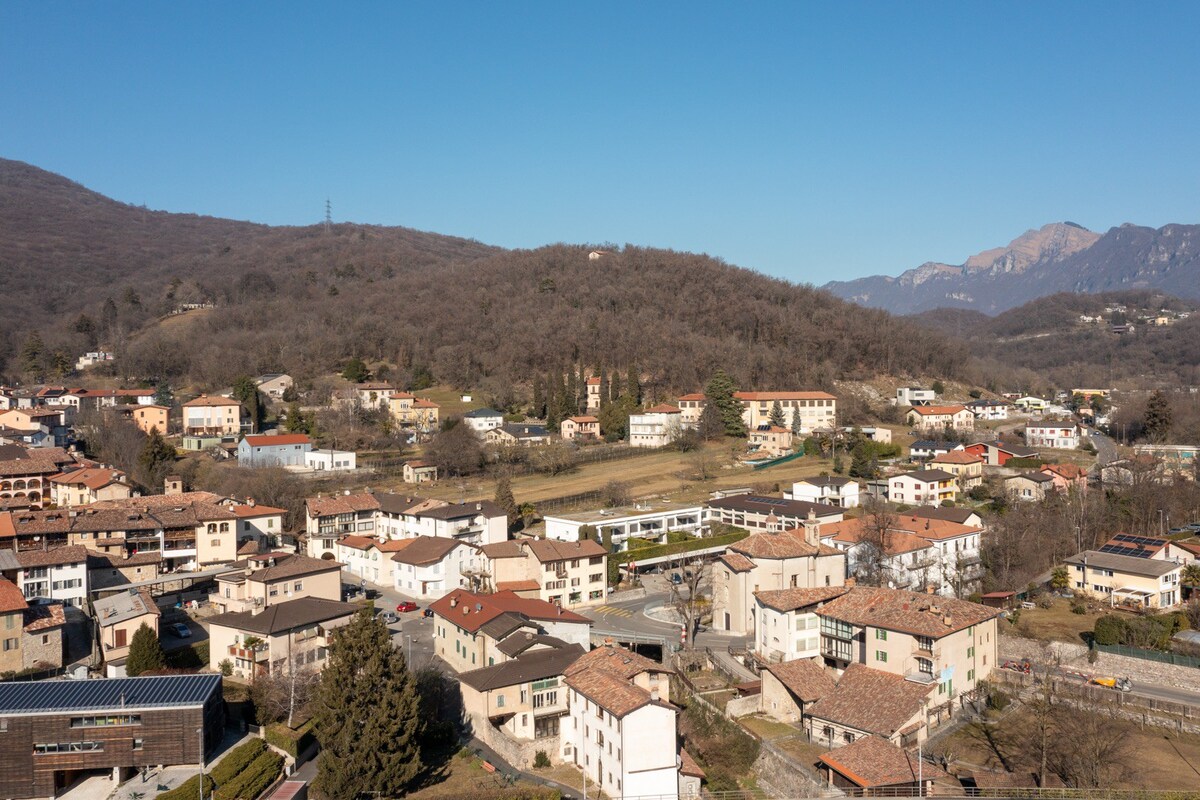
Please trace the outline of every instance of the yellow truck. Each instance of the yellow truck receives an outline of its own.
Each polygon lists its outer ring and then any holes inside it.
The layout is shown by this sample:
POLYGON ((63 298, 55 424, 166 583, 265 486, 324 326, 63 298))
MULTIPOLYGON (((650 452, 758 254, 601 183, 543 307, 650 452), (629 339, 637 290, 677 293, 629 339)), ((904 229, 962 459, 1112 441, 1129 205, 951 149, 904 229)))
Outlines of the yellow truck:
POLYGON ((1132 690, 1133 686, 1132 681, 1126 677, 1122 678, 1107 676, 1094 676, 1087 681, 1091 684, 1101 686, 1123 692, 1128 692, 1132 690))

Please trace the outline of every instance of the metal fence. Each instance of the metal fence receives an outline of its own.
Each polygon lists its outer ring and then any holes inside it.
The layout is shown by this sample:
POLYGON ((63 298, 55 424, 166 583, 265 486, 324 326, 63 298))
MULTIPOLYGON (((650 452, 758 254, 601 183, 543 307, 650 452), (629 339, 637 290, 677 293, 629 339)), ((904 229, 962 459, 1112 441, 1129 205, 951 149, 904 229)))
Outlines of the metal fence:
POLYGON ((1200 658, 1186 656, 1170 652, 1147 649, 1123 645, 1105 645, 1094 642, 1094 647, 1101 652, 1170 664, 1196 668, 1200 668, 1200 658))

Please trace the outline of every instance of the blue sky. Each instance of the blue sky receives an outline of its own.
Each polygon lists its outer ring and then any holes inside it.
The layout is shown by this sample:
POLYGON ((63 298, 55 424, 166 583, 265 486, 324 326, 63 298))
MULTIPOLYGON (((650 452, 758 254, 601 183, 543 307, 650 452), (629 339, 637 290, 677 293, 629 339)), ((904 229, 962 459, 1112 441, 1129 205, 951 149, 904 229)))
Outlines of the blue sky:
POLYGON ((0 156, 32 162, 125 202, 284 225, 318 223, 329 196, 336 220, 405 225, 519 248, 559 241, 632 243, 703 252, 778 276, 814 283, 909 268, 929 259, 955 263, 1049 221, 1071 220, 1100 231, 1127 221, 1151 225, 1200 221, 1200 109, 1193 96, 1200 69, 1200 4, 976 3, 767 4, 623 3, 67 3, 7 2, 0 12, 0 156))

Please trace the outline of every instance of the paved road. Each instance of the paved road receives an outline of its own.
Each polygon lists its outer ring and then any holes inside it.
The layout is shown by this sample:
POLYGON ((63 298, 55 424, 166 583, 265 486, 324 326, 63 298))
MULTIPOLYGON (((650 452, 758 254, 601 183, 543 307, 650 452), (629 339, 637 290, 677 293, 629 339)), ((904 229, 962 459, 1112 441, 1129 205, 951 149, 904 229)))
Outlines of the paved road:
POLYGON ((1097 464, 1101 467, 1110 463, 1118 458, 1117 448, 1115 442, 1109 437, 1097 431, 1093 430, 1091 434, 1091 439, 1097 451, 1097 464))
MULTIPOLYGON (((399 614, 399 621, 388 626, 392 632, 392 640, 398 646, 404 649, 411 665, 416 669, 421 669, 429 665, 440 666, 443 662, 433 656, 433 629, 432 620, 424 617, 422 612, 429 604, 429 600, 420 600, 396 591, 392 588, 380 586, 367 582, 365 586, 377 594, 375 598, 375 606, 382 611, 393 610, 401 601, 412 601, 417 603, 419 610, 399 614)), ((341 574, 343 584, 359 586, 362 579, 344 570, 341 574)))

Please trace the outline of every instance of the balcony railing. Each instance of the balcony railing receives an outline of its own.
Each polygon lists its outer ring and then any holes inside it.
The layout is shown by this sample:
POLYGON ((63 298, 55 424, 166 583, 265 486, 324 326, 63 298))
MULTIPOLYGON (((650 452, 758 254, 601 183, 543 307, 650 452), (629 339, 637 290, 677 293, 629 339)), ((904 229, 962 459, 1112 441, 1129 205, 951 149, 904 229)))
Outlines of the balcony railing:
POLYGON ((258 663, 267 661, 269 657, 269 649, 266 643, 249 648, 243 647, 236 645, 229 645, 228 650, 229 654, 234 657, 240 659, 258 663))

